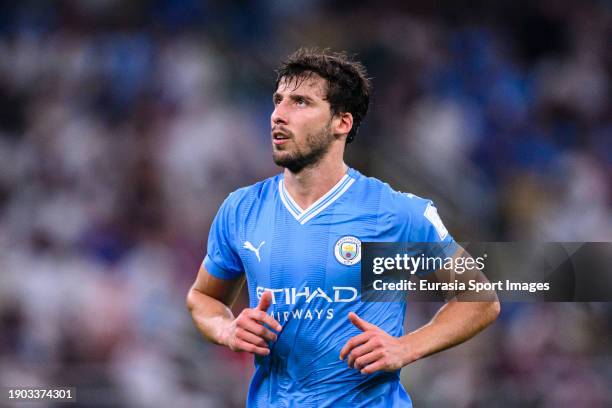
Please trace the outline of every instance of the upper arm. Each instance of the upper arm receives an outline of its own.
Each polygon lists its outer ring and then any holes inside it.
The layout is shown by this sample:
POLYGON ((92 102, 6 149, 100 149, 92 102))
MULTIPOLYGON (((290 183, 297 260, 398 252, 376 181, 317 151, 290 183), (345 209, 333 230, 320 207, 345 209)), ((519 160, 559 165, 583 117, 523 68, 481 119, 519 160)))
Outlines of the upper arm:
POLYGON ((243 274, 237 277, 230 279, 222 279, 214 276, 207 271, 207 270, 203 263, 200 268, 195 281, 191 288, 191 289, 216 299, 229 306, 233 304, 245 282, 245 275, 243 274))
POLYGON ((223 202, 213 220, 208 238, 207 253, 201 265, 187 301, 199 298, 198 294, 209 296, 229 306, 234 302, 245 281, 244 267, 236 249, 236 238, 240 235, 239 228, 240 222, 237 218, 236 200, 238 196, 232 192, 223 202))
POLYGON ((451 283, 456 282, 463 283, 465 290, 450 291, 444 295, 447 298, 455 297, 461 301, 473 301, 484 302, 497 301, 498 299, 494 290, 481 290, 477 292, 470 289, 470 282, 477 283, 488 283, 489 281, 475 259, 461 246, 457 244, 457 248, 452 257, 452 263, 450 263, 453 267, 448 269, 442 268, 436 271, 434 276, 437 281, 451 283))
POLYGON ((236 194, 230 194, 227 199, 223 202, 212 223, 208 238, 207 249, 207 254, 204 259, 203 264, 204 269, 211 275, 222 280, 234 280, 244 274, 244 267, 238 253, 237 244, 238 237, 240 236, 240 226, 243 223, 238 219, 237 210, 235 204, 236 194))

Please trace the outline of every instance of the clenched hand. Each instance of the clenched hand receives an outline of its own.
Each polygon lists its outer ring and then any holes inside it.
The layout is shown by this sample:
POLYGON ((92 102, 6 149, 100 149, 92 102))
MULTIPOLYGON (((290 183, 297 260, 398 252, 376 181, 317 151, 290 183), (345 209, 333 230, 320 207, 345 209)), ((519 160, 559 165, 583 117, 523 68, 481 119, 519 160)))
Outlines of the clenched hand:
POLYGON ((244 351, 263 356, 269 355, 270 351, 267 342, 272 342, 277 340, 277 334, 265 327, 264 323, 278 332, 282 330, 282 326, 271 316, 265 312, 270 306, 272 299, 272 293, 266 290, 262 295, 256 308, 245 308, 228 326, 224 331, 223 338, 223 344, 227 345, 232 351, 244 351))
POLYGON ((404 364, 404 357, 406 353, 406 346, 401 342, 399 338, 393 337, 377 326, 362 319, 354 313, 350 311, 348 318, 362 333, 349 339, 340 352, 340 359, 343 360, 348 357, 347 362, 350 367, 361 371, 362 374, 369 374, 379 371, 393 371, 401 368, 404 364))

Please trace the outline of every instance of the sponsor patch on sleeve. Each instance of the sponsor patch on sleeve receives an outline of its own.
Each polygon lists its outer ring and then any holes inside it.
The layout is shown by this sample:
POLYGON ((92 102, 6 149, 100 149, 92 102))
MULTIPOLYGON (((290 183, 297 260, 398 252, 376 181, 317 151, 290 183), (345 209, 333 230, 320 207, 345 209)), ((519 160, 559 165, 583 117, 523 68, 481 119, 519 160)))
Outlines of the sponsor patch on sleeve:
POLYGON ((436 207, 429 203, 424 213, 424 215, 432 224, 435 228, 440 238, 440 240, 444 240, 448 235, 448 231, 444 225, 438 214, 436 207))

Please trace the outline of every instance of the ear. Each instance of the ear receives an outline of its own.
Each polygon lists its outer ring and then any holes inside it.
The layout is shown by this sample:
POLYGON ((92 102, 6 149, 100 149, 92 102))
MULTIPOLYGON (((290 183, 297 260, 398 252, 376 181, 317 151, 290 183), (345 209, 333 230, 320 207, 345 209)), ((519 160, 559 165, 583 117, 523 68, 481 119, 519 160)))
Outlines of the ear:
POLYGON ((335 114, 332 120, 332 132, 336 135, 348 135, 348 134, 352 128, 353 124, 353 118, 352 114, 348 112, 343 113, 335 114))

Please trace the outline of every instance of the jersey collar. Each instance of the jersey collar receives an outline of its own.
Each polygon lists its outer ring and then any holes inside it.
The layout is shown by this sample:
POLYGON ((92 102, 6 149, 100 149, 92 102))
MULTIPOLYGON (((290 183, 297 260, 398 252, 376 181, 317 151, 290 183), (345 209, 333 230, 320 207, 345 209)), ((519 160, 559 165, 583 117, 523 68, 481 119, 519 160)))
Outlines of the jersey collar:
POLYGON ((279 194, 282 202, 291 215, 301 224, 303 225, 317 215, 343 195, 355 181, 355 179, 350 168, 339 182, 335 185, 325 194, 312 204, 306 209, 301 209, 285 188, 284 183, 284 178, 279 179, 279 194))

